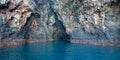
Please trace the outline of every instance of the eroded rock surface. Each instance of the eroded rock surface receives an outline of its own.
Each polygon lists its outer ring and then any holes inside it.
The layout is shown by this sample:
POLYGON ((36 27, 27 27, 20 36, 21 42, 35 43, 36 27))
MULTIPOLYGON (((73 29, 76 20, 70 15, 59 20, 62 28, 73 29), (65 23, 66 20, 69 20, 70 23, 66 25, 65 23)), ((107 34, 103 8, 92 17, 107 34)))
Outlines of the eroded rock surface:
POLYGON ((114 46, 120 45, 120 21, 120 1, 118 0, 0 0, 0 45, 11 45, 13 41, 14 43, 13 45, 16 45, 17 43, 14 42, 22 42, 23 43, 32 42, 37 41, 35 42, 44 41, 55 40, 59 39, 63 40, 63 39, 71 41, 71 42, 88 44, 103 45, 116 45, 114 46))

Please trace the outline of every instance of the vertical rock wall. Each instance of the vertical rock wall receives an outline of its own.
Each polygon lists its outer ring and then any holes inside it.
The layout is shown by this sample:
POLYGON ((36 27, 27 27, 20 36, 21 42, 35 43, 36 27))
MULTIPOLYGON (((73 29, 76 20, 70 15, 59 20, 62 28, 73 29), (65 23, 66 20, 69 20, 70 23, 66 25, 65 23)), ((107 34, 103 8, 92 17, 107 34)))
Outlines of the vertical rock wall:
POLYGON ((120 21, 120 1, 118 0, 1 0, 0 3, 0 38, 1 44, 2 46, 2 42, 11 42, 22 41, 22 43, 38 41, 47 41, 52 40, 63 39, 71 41, 71 42, 80 43, 100 45, 120 45, 120 21))

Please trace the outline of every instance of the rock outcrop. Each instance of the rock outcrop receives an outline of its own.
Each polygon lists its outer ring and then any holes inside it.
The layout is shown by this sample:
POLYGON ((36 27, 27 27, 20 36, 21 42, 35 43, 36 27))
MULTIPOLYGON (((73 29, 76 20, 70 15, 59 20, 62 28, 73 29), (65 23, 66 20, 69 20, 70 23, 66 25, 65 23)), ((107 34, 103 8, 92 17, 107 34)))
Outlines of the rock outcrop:
POLYGON ((88 44, 101 45, 120 46, 120 22, 120 1, 118 0, 1 0, 0 3, 0 44, 1 46, 10 45, 15 45, 34 42, 57 40, 59 39, 62 40, 67 40, 74 43, 81 43, 88 44))

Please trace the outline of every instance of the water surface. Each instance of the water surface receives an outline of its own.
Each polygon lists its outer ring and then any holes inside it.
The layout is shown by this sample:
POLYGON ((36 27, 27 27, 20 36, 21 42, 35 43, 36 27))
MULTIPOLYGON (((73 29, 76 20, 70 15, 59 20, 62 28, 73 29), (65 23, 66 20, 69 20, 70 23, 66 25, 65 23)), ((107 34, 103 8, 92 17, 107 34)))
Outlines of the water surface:
POLYGON ((53 42, 47 42, 39 43, 29 44, 21 46, 8 47, 0 48, 0 60, 120 60, 120 48, 118 47, 104 47, 98 46, 86 45, 78 44, 70 43, 66 41, 55 41, 53 42))

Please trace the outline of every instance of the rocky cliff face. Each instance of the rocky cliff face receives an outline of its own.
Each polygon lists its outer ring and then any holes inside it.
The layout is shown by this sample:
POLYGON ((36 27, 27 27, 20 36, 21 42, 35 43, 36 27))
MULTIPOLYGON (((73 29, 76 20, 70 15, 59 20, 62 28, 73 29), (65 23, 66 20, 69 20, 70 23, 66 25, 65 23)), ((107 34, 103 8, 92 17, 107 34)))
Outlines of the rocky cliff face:
POLYGON ((120 21, 120 1, 118 0, 1 0, 0 3, 0 45, 13 45, 20 44, 15 42, 19 42, 24 43, 32 42, 37 41, 35 42, 42 41, 47 41, 52 40, 63 39, 68 40, 75 43, 80 43, 100 45, 120 45, 120 21))

